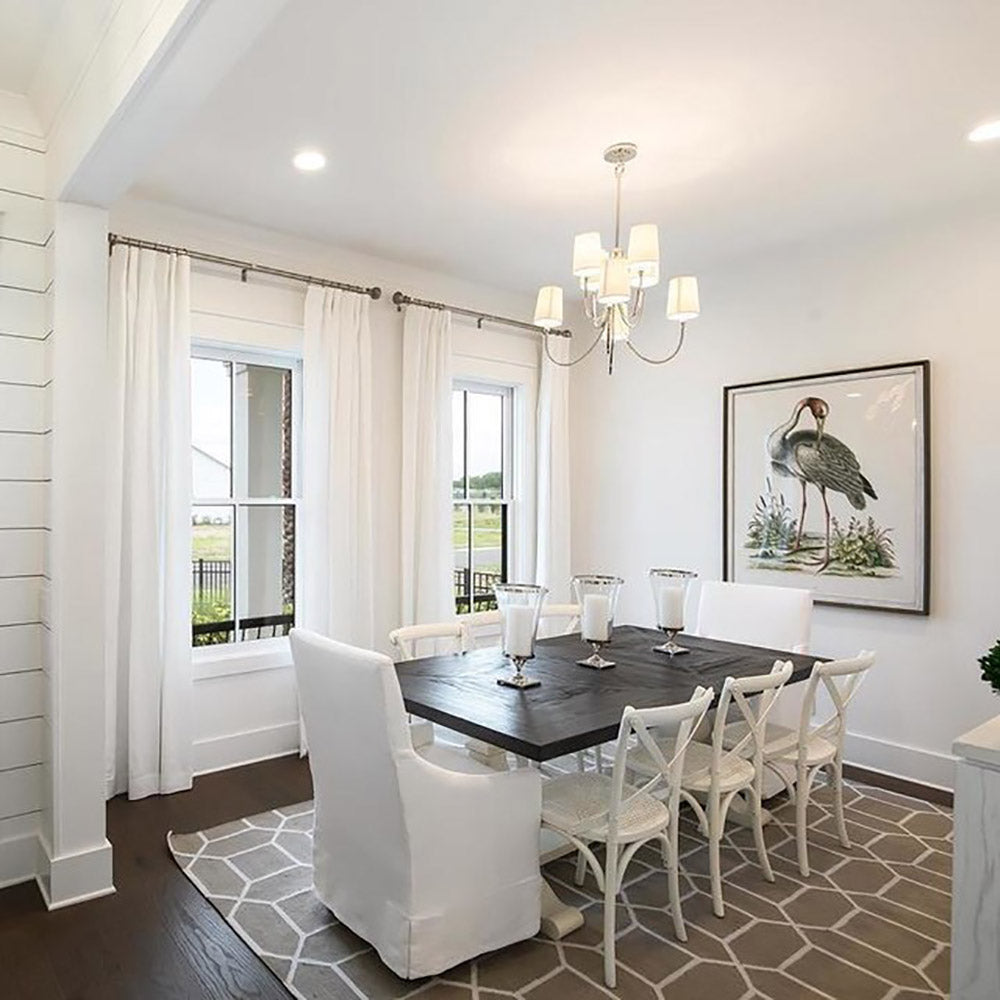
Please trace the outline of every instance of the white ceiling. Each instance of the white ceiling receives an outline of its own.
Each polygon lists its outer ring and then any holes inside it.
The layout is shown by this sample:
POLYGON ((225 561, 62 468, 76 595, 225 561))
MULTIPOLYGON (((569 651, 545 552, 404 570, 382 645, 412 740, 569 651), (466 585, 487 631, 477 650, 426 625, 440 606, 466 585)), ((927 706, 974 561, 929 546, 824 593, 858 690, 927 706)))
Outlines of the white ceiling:
POLYGON ((66 0, 0 0, 0 89, 19 94, 27 93, 42 52, 46 38, 66 0))
POLYGON ((612 141, 635 140, 641 153, 625 177, 625 222, 658 221, 668 273, 775 243, 813 238, 825 231, 934 210, 949 203, 995 197, 1000 179, 1000 145, 976 148, 963 139, 970 126, 1000 114, 1000 4, 995 0, 571 0, 480 2, 463 0, 293 0, 184 130, 174 137, 132 193, 514 288, 554 281, 567 285, 572 233, 597 226, 610 235, 612 184, 601 150, 612 141), (308 144, 326 151, 330 166, 319 175, 300 175, 289 165, 292 152, 308 144))

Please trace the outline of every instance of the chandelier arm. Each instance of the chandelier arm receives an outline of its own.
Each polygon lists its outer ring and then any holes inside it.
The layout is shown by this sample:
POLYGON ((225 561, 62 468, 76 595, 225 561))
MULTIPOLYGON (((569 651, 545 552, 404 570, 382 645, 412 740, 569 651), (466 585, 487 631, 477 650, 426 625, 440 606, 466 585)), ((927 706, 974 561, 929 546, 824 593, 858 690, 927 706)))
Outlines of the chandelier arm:
POLYGON ((555 359, 552 355, 549 348, 548 334, 543 336, 543 344, 545 355, 551 362, 559 367, 568 368, 573 366, 581 362, 593 351, 604 335, 603 326, 598 332, 597 336, 588 348, 577 358, 565 362, 555 359))
POLYGON ((673 360, 680 352, 684 343, 686 323, 681 321, 680 326, 678 342, 674 350, 669 354, 663 358, 653 358, 646 355, 639 351, 630 340, 626 342, 631 351, 643 361, 650 364, 659 365, 665 364, 673 360))

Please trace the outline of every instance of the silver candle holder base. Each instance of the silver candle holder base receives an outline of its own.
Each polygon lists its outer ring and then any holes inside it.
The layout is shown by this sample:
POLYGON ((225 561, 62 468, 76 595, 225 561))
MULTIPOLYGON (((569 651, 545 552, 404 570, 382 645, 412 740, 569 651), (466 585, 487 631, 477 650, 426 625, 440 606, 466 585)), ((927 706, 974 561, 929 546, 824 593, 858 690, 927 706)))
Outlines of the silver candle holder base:
POLYGON ((682 628, 660 628, 666 634, 667 638, 665 643, 653 647, 653 651, 665 654, 671 658, 677 655, 690 652, 689 648, 678 645, 675 640, 677 635, 682 631, 682 628))
POLYGON ((530 657, 510 656, 515 669, 515 673, 509 677, 505 677, 497 678, 497 684, 503 686, 510 687, 522 690, 539 686, 541 685, 541 681, 536 678, 532 678, 525 674, 523 670, 524 665, 530 657))
POLYGON ((605 643, 600 641, 585 640, 590 644, 594 651, 590 657, 576 661, 578 665, 598 670, 611 668, 616 665, 614 661, 607 660, 601 656, 601 650, 605 643))

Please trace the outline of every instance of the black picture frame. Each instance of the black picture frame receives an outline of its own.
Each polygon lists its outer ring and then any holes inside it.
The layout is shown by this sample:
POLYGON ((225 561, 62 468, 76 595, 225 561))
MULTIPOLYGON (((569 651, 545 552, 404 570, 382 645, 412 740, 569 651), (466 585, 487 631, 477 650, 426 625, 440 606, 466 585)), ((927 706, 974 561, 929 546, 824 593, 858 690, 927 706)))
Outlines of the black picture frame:
MULTIPOLYGON (((924 359, 915 361, 883 364, 802 375, 785 376, 723 386, 722 467, 723 511, 722 537, 723 580, 736 580, 734 569, 736 545, 734 515, 732 500, 735 455, 733 441, 734 399, 738 393, 750 390, 760 391, 772 387, 784 389, 796 385, 855 377, 886 375, 895 371, 913 374, 920 397, 922 461, 921 467, 922 481, 915 487, 915 497, 922 506, 918 516, 921 526, 921 578, 917 582, 913 603, 907 606, 896 603, 883 604, 873 600, 850 600, 814 593, 814 601, 819 604, 857 609, 926 616, 930 614, 931 580, 931 406, 930 361, 924 359)), ((806 582, 797 573, 795 579, 788 582, 801 587, 806 582)))

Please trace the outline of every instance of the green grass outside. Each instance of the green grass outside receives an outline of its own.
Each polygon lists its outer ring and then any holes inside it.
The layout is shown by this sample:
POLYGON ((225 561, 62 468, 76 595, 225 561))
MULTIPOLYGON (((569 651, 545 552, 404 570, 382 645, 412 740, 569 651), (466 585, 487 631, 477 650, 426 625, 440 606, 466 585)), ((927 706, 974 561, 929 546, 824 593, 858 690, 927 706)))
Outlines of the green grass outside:
POLYGON ((198 559, 228 561, 232 559, 232 525, 218 524, 193 524, 192 529, 192 559, 198 559))

